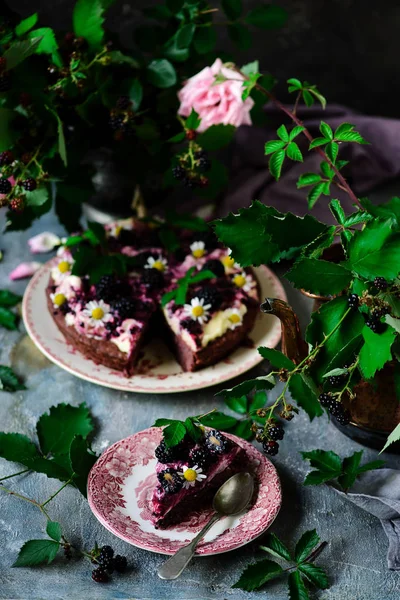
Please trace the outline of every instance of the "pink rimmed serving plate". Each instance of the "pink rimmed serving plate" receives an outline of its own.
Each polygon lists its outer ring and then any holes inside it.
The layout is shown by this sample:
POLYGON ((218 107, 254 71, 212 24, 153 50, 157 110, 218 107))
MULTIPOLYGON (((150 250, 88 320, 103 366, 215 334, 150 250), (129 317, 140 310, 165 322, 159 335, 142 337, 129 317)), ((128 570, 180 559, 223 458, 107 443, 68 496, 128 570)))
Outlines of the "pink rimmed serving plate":
MULTIPOLYGON (((103 453, 91 470, 88 480, 88 500, 91 510, 104 527, 116 536, 137 547, 153 552, 171 555, 195 536, 209 519, 212 513, 212 508, 198 512, 194 511, 188 519, 165 530, 156 530, 150 519, 149 501, 157 481, 155 469, 156 463, 154 452, 162 437, 162 429, 153 427, 135 434, 115 443, 103 453)), ((197 548, 196 555, 203 556, 218 554, 236 549, 250 542, 265 532, 270 526, 279 512, 282 498, 280 481, 274 465, 250 443, 227 432, 225 435, 245 449, 247 459, 243 466, 243 470, 249 470, 255 477, 257 490, 255 500, 248 511, 233 517, 224 517, 212 527, 197 548)))
MULTIPOLYGON (((102 365, 97 365, 67 343, 55 324, 47 307, 46 290, 53 261, 48 261, 33 277, 28 285, 23 298, 22 312, 25 326, 30 337, 42 353, 53 362, 70 373, 96 384, 123 391, 149 393, 169 393, 182 392, 199 389, 219 384, 242 374, 257 365, 263 360, 257 350, 258 346, 276 347, 281 337, 281 328, 279 320, 271 315, 258 314, 253 328, 249 336, 250 344, 240 346, 226 358, 214 365, 195 372, 184 372, 162 339, 154 339, 145 346, 135 372, 129 379, 122 374, 102 365)), ((272 297, 286 300, 285 292, 278 278, 266 267, 262 266, 254 269, 261 288, 261 298, 272 297)))

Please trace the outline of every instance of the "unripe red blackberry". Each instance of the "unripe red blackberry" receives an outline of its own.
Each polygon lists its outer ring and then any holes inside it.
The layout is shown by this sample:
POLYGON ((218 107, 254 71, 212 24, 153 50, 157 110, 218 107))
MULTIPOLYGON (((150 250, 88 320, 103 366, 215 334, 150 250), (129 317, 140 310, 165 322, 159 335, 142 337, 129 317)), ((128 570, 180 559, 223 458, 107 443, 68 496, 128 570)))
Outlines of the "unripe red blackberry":
POLYGON ((12 163, 14 159, 12 152, 7 150, 0 153, 0 166, 3 166, 8 165, 12 163))
POLYGON ((187 129, 185 133, 186 137, 189 141, 193 141, 196 137, 197 136, 197 132, 196 131, 192 129, 187 129))
POLYGON ((10 201, 9 206, 12 211, 17 213, 21 213, 23 211, 25 204, 23 198, 19 197, 15 198, 14 198, 10 201))

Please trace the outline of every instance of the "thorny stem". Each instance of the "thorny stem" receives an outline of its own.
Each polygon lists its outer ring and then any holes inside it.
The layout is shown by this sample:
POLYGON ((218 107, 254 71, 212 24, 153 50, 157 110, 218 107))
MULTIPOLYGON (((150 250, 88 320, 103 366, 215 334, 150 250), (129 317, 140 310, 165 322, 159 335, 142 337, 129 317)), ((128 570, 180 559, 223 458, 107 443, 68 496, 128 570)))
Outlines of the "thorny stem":
MULTIPOLYGON (((255 87, 272 101, 276 107, 286 114, 295 124, 304 128, 302 132, 311 144, 313 140, 311 133, 305 128, 303 122, 297 117, 295 113, 282 104, 275 96, 275 95, 256 82, 255 87)), ((338 180, 351 199, 359 208, 363 210, 363 208, 359 200, 339 170, 322 149, 321 147, 315 147, 314 149, 330 166, 334 171, 338 180)), ((245 79, 250 80, 241 70, 234 66, 233 69, 245 79)))
POLYGON ((322 552, 327 546, 328 544, 328 542, 324 541, 315 549, 311 553, 306 559, 307 562, 313 562, 322 552))
POLYGON ((72 479, 72 477, 62 485, 54 494, 41 504, 41 506, 42 508, 56 497, 65 487, 71 483, 72 479))
POLYGON ((297 110, 299 102, 301 98, 301 92, 299 92, 296 98, 292 112, 294 116, 295 115, 296 115, 297 110))
POLYGON ((30 469, 26 469, 24 470, 10 475, 0 478, 0 482, 14 477, 28 472, 30 471, 30 469))

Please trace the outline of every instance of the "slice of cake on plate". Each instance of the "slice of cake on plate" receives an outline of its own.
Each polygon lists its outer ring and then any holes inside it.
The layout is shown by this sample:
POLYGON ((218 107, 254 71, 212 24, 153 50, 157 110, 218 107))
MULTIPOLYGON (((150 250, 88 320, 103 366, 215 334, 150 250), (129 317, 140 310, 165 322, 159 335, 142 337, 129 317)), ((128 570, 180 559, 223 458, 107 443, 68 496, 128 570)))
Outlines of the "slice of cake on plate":
POLYGON ((165 528, 175 523, 183 521, 193 512, 211 504, 213 496, 222 483, 235 473, 246 469, 246 458, 245 451, 237 444, 217 430, 211 429, 199 428, 201 435, 196 441, 187 435, 180 443, 172 447, 168 447, 163 439, 154 452, 157 459, 156 470, 158 483, 155 488, 151 499, 152 521, 156 528, 165 528))

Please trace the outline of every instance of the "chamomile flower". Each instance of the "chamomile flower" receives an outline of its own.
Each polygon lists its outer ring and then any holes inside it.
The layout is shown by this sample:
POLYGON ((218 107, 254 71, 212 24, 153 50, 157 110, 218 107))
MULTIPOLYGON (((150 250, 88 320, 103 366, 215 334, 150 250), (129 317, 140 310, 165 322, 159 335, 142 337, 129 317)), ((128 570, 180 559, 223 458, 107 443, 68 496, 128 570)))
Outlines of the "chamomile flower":
POLYGON ((167 266, 167 260, 160 255, 156 258, 155 258, 151 256, 147 259, 147 263, 145 264, 145 268, 148 269, 154 268, 161 272, 165 271, 165 270, 167 266))
POLYGON ((202 241, 195 241, 190 245, 190 249, 194 258, 199 258, 203 257, 206 251, 205 248, 205 243, 202 241))
POLYGON ((80 314, 85 317, 86 317, 88 324, 94 327, 98 326, 99 324, 109 322, 113 318, 110 312, 110 305, 106 304, 102 299, 98 301, 91 301, 87 303, 85 307, 80 314))
POLYGON ((226 312, 226 315, 229 322, 229 328, 233 330, 234 329, 242 323, 243 319, 242 315, 239 309, 237 308, 233 308, 226 312))
POLYGON ((234 267, 235 263, 235 262, 234 258, 230 256, 231 252, 231 248, 227 248, 227 252, 226 255, 221 258, 221 261, 226 268, 230 268, 234 267))
POLYGON ((62 293, 53 293, 49 295, 53 304, 54 308, 58 308, 64 304, 67 300, 66 296, 62 293))
POLYGON ((204 304, 204 298, 193 297, 190 304, 184 304, 184 309, 185 315, 189 317, 194 320, 196 320, 202 325, 207 318, 209 314, 209 310, 211 309, 211 304, 204 304))
POLYGON ((252 277, 244 272, 242 272, 235 275, 232 280, 234 284, 238 287, 242 289, 246 292, 250 292, 252 288, 256 287, 256 283, 252 277))
POLYGON ((203 469, 196 465, 192 467, 184 466, 182 472, 179 472, 179 475, 184 479, 183 486, 185 488, 193 487, 196 482, 200 482, 206 478, 206 474, 203 474, 203 469))

